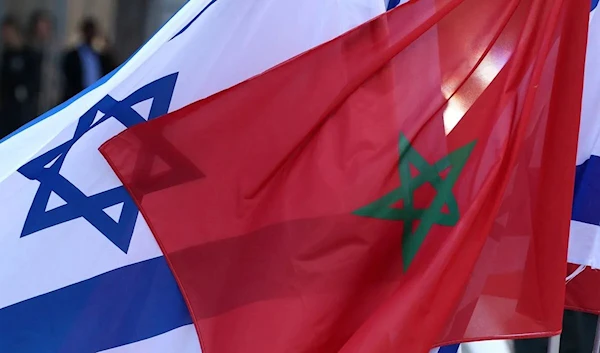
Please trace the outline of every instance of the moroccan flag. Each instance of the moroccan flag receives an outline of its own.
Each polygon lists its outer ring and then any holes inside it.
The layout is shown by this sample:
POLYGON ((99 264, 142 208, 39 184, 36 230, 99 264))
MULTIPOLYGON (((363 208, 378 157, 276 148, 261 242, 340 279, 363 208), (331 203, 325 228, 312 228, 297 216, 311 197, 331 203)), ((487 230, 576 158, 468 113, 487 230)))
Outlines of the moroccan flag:
POLYGON ((426 352, 435 345, 479 339, 548 336, 560 332, 564 297, 564 285, 589 3, 584 0, 420 0, 400 7, 336 39, 248 81, 161 118, 128 129, 100 149, 142 210, 170 265, 186 299, 205 353, 345 352, 352 353, 426 352))

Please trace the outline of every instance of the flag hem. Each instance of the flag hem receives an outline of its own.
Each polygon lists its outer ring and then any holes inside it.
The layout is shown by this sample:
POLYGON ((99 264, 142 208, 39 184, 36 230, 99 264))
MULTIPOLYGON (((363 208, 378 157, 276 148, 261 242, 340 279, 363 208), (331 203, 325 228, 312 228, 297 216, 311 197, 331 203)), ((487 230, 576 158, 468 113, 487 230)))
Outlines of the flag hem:
MULTIPOLYGON (((162 254, 167 253, 161 240, 155 236, 154 237, 155 231, 154 226, 151 220, 147 217, 144 209, 139 201, 134 195, 128 184, 124 183, 123 175, 116 169, 116 165, 110 157, 104 153, 104 146, 110 141, 123 138, 119 134, 105 142, 100 146, 99 151, 103 156, 127 192, 132 198, 138 208, 139 212, 146 222, 152 235, 157 242, 162 254)), ((173 268, 170 257, 166 256, 162 256, 164 257, 171 272, 183 297, 188 310, 189 310, 192 321, 197 334, 201 352, 208 353, 204 346, 201 332, 196 322, 194 312, 187 293, 183 287, 179 276, 173 268)))

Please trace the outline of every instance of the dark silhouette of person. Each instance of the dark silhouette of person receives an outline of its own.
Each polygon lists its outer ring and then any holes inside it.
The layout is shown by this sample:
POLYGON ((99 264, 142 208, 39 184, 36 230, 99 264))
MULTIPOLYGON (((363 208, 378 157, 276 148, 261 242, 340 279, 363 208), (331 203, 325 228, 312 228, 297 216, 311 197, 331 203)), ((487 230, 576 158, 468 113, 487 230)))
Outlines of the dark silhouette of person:
POLYGON ((1 30, 3 45, 2 60, 0 70, 0 135, 3 137, 11 133, 37 116, 37 87, 39 80, 39 58, 25 45, 19 25, 15 18, 8 16, 3 20, 1 30))
POLYGON ((60 58, 58 47, 54 31, 55 26, 53 17, 50 12, 43 10, 36 10, 31 15, 29 19, 28 38, 28 45, 38 58, 39 64, 38 70, 40 80, 37 85, 37 93, 38 99, 37 116, 41 115, 55 106, 60 102, 62 89, 61 90, 60 58))
POLYGON ((66 101, 94 83, 102 77, 110 72, 116 67, 110 55, 102 52, 95 48, 94 44, 99 38, 99 32, 98 27, 94 19, 90 18, 86 18, 81 24, 80 31, 82 43, 74 49, 66 53, 63 63, 63 71, 65 80, 64 87, 63 101, 66 101))

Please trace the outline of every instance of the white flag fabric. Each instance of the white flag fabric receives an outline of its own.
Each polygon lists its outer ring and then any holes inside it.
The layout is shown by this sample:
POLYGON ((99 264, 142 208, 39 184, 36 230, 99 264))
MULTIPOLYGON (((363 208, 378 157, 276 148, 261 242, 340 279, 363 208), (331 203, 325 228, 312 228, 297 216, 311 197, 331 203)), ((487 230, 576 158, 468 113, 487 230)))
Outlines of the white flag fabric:
POLYGON ((154 238, 130 197, 97 150, 101 144, 126 128, 175 110, 240 82, 344 32, 385 11, 384 0, 251 0, 191 0, 159 32, 126 63, 91 89, 36 120, 0 144, 0 313, 0 352, 22 353, 157 352, 198 353, 200 346, 185 302, 154 238))
POLYGON ((593 0, 590 18, 585 70, 581 120, 577 158, 577 167, 569 246, 568 259, 570 263, 589 266, 595 269, 600 269, 600 97, 600 15, 598 7, 598 0, 593 0))

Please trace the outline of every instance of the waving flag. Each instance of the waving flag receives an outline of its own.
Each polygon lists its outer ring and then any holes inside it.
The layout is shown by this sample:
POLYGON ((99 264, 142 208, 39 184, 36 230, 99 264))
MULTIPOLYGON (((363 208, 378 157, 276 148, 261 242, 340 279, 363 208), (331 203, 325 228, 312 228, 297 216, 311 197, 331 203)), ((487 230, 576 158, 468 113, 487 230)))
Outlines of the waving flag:
MULTIPOLYGON (((455 345, 450 345, 448 346, 435 348, 430 351, 430 353, 457 353, 459 349, 459 345, 457 344, 455 345)), ((400 5, 408 2, 408 0, 388 0, 387 9, 390 10, 400 5)))
MULTIPOLYGON (((432 349, 430 353, 457 353, 459 348, 458 344, 454 345, 453 345, 442 347, 432 349)), ((388 0, 387 9, 391 10, 401 4, 408 2, 408 0, 388 0)))
POLYGON ((549 336, 560 332, 564 299, 563 290, 583 74, 588 8, 586 1, 549 0, 423 0, 403 5, 373 21, 264 74, 156 120, 130 128, 102 146, 102 152, 145 215, 187 299, 206 352, 230 353, 327 352, 426 352, 436 344, 493 338, 549 336))
POLYGON ((568 260, 573 265, 569 265, 569 273, 577 274, 580 266, 588 266, 583 272, 575 277, 567 284, 566 307, 575 310, 600 314, 600 266, 600 202, 600 136, 600 69, 597 65, 600 61, 600 16, 598 12, 598 0, 593 0, 591 7, 585 73, 585 78, 577 160, 577 172, 576 176, 568 260))
POLYGON ((59 352, 162 352, 193 353, 201 351, 197 334, 183 298, 160 249, 133 201, 98 152, 100 144, 124 129, 167 113, 233 85, 334 37, 384 11, 382 0, 331 1, 327 0, 273 1, 198 0, 190 2, 134 56, 117 71, 80 96, 47 114, 0 144, 0 197, 3 201, 0 225, 0 352, 22 353, 59 352))

